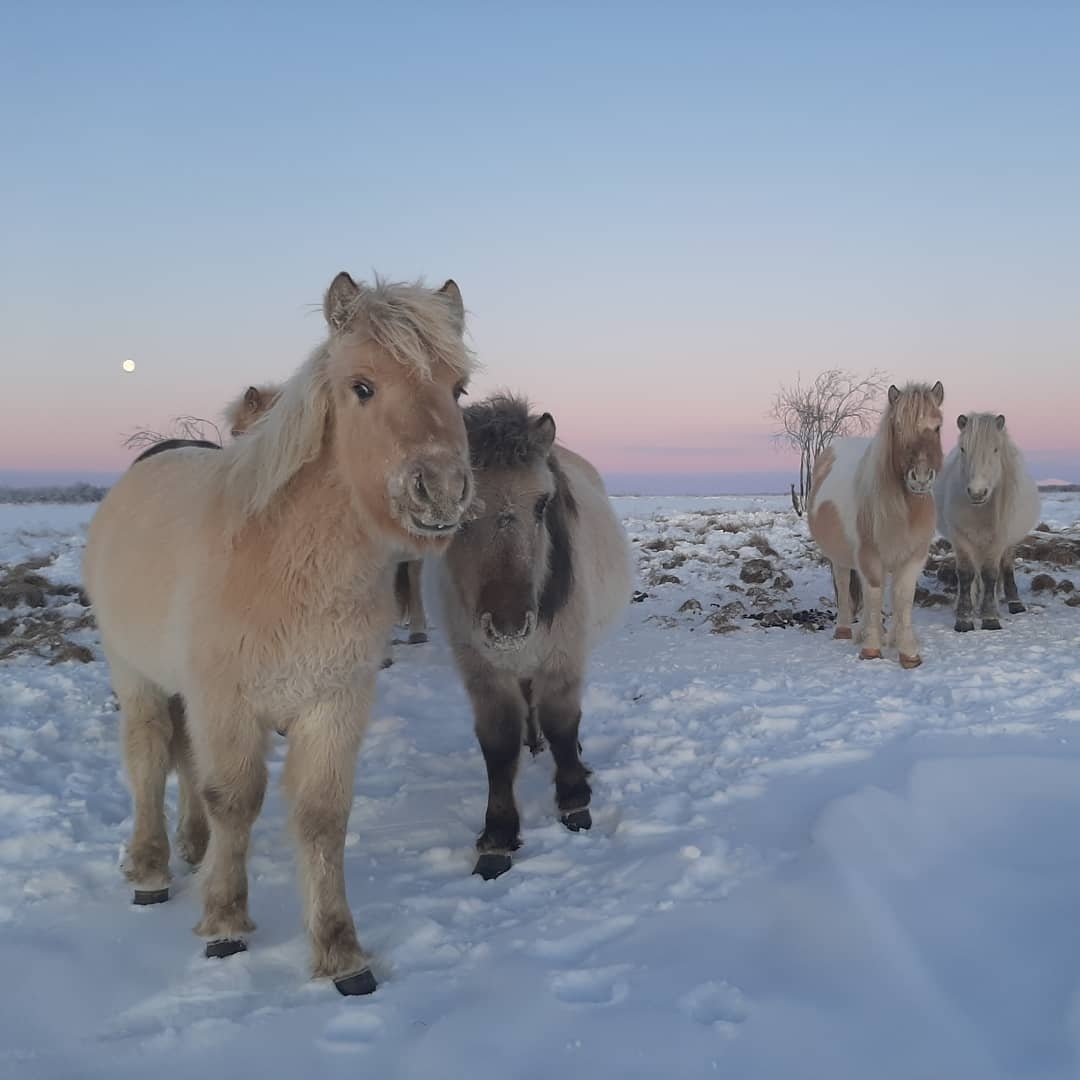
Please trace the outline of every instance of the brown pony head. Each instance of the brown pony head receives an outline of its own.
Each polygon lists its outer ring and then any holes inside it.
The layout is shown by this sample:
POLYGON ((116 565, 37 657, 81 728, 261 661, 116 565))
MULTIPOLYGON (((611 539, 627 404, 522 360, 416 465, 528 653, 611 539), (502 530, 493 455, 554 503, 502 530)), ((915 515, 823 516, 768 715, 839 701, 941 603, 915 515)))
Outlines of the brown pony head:
POLYGON ((913 495, 929 495, 935 478, 944 463, 941 439, 943 385, 939 380, 932 386, 910 383, 899 389, 894 385, 889 387, 887 408, 882 423, 890 471, 896 482, 913 495))
POLYGON ((537 625, 549 625, 567 602, 574 581, 570 523, 578 511, 567 481, 553 453, 556 425, 550 413, 531 414, 526 401, 512 396, 497 396, 464 409, 477 494, 475 508, 448 549, 445 565, 460 603, 472 616, 486 648, 503 651, 518 649, 526 643, 537 625))
POLYGON ((260 386, 251 385, 226 407, 224 415, 231 435, 235 438, 243 434, 274 405, 280 396, 282 389, 279 384, 267 383, 260 386))

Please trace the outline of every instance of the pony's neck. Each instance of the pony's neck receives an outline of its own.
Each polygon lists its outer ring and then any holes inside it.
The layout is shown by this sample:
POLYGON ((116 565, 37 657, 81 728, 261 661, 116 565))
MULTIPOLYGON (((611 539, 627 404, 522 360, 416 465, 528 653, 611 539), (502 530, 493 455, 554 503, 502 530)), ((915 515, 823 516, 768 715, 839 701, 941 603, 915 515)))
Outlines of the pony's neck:
POLYGON ((387 568, 395 561, 390 546, 380 535, 324 458, 331 450, 328 443, 318 458, 298 470, 253 522, 260 531, 270 531, 274 536, 275 562, 286 564, 278 568, 298 580, 316 579, 322 588, 331 585, 344 590, 362 590, 380 581, 387 568))

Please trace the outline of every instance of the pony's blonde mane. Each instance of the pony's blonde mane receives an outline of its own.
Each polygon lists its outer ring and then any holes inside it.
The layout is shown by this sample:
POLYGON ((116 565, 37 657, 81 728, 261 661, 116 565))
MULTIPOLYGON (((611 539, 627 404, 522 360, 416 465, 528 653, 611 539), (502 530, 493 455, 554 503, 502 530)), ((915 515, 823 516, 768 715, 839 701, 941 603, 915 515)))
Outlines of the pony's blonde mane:
POLYGON ((332 408, 331 384, 329 375, 330 341, 337 336, 360 336, 375 343, 421 378, 431 378, 434 361, 443 362, 456 374, 467 376, 475 364, 471 353, 462 340, 462 326, 450 298, 419 283, 389 283, 376 276, 374 286, 359 285, 347 305, 328 314, 332 336, 315 348, 297 372, 283 384, 278 400, 243 436, 226 448, 226 505, 239 524, 266 510, 285 485, 307 464, 315 460, 322 451, 332 408))

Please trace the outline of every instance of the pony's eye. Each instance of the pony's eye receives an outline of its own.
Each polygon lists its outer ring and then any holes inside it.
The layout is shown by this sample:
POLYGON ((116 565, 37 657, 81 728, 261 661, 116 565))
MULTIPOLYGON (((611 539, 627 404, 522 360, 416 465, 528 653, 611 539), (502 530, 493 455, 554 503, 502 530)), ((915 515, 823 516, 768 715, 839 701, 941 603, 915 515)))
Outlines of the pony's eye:
POLYGON ((940 434, 941 429, 941 425, 940 424, 936 426, 933 428, 935 434, 940 434))
POLYGON ((358 399, 362 402, 367 402, 375 395, 375 388, 368 382, 363 380, 359 380, 353 383, 353 389, 358 399))
POLYGON ((540 497, 537 501, 534 510, 535 517, 537 521, 542 520, 550 502, 550 496, 546 494, 540 497))
POLYGON ((453 392, 455 401, 459 401, 462 396, 467 396, 468 393, 464 386, 456 386, 453 392))

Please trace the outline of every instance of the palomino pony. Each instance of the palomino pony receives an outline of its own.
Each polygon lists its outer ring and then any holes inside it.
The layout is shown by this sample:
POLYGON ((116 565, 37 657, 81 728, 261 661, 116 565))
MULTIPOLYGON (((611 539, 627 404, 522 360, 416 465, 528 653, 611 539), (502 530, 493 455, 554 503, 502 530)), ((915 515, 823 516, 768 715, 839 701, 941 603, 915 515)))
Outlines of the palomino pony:
POLYGON ((511 852, 520 846, 519 815, 512 789, 525 729, 535 753, 540 730, 547 739, 554 757, 556 798, 561 821, 572 831, 591 828, 589 771, 581 761, 578 737, 585 666, 590 652, 628 606, 633 581, 629 545, 596 470, 583 458, 554 442, 556 426, 550 414, 531 415, 525 400, 498 396, 464 409, 477 492, 475 504, 450 546, 439 570, 443 615, 455 658, 474 709, 475 728, 487 767, 489 794, 484 831, 477 841, 479 856, 474 872, 489 880, 511 868, 511 852))
POLYGON ((857 571, 865 604, 860 658, 881 658, 882 596, 886 574, 892 576, 892 607, 894 624, 890 643, 897 644, 901 666, 912 669, 922 663, 911 617, 916 583, 925 563, 935 526, 932 484, 942 465, 941 427, 944 390, 940 380, 932 387, 917 383, 888 389, 888 403, 874 438, 842 438, 833 441, 817 458, 808 506, 809 532, 832 564, 838 603, 836 638, 852 638, 851 570, 857 571))
MULTIPOLYGON (((420 644, 428 641, 428 629, 421 589, 422 560, 408 560, 398 564, 394 579, 394 592, 398 607, 398 621, 408 626, 408 644, 420 644)), ((242 395, 232 401, 225 409, 225 418, 232 436, 237 437, 243 434, 271 408, 280 395, 281 388, 276 384, 268 383, 260 386, 249 386, 242 395)), ((393 664, 392 651, 393 633, 388 636, 383 666, 388 667, 393 664)))
POLYGON ((341 272, 324 295, 329 336, 287 382, 276 405, 250 433, 221 449, 177 448, 134 464, 109 491, 90 523, 83 575, 98 621, 123 719, 125 760, 134 796, 135 824, 123 870, 138 891, 166 900, 170 875, 163 800, 175 729, 169 698, 182 697, 194 760, 191 776, 210 822, 209 844, 201 870, 204 914, 194 931, 208 940, 208 957, 240 952, 250 930, 246 861, 251 829, 266 792, 266 736, 277 727, 289 733, 283 784, 289 797, 315 977, 329 976, 342 994, 370 993, 376 987, 345 896, 344 847, 358 749, 369 718, 377 670, 393 615, 391 579, 400 558, 444 551, 472 496, 467 439, 458 400, 473 364, 463 341, 464 309, 453 281, 434 292, 417 284, 359 285, 341 272))
POLYGON ((980 610, 981 628, 987 630, 1001 630, 997 591, 1000 577, 1011 614, 1025 611, 1017 590, 1014 573, 1015 547, 1036 525, 1041 505, 1037 486, 1026 470, 1021 452, 1007 433, 1004 414, 974 413, 956 418, 960 434, 957 446, 952 450, 935 485, 938 531, 950 541, 955 553, 958 584, 955 630, 959 632, 973 631, 972 596, 976 575, 981 579, 982 595, 980 610))

